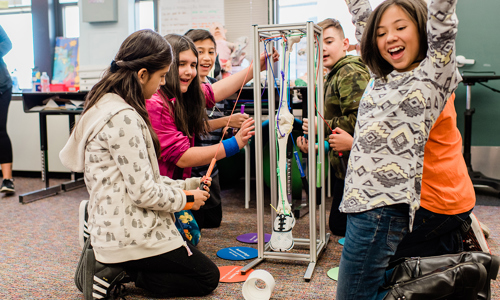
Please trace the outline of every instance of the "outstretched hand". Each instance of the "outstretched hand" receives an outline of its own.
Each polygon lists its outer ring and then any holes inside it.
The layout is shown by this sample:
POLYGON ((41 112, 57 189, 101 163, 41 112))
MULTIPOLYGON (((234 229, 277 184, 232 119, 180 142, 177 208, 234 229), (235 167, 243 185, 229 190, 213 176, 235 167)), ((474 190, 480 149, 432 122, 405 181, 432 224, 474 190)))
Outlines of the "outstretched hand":
MULTIPOLYGON (((303 133, 307 135, 308 133, 308 118, 303 118, 303 123, 302 127, 303 133)), ((317 123, 316 116, 314 121, 315 131, 313 132, 317 133, 317 123)))
POLYGON ((245 120, 249 119, 250 116, 247 114, 236 113, 234 114, 233 114, 229 123, 229 127, 236 128, 241 128, 242 125, 245 120))
POLYGON ((302 136, 301 136, 297 138, 297 147, 304 153, 308 153, 308 139, 302 136))
POLYGON ((279 56, 280 56, 277 50, 273 47, 273 49, 272 53, 267 53, 267 56, 265 51, 260 54, 260 63, 261 71, 266 70, 267 68, 266 58, 271 57, 272 61, 272 62, 276 62, 279 60, 279 56))
POLYGON ((333 134, 330 134, 329 137, 328 141, 332 150, 339 152, 345 151, 349 151, 351 150, 353 141, 353 137, 348 133, 342 129, 338 127, 337 127, 333 130, 333 134))
MULTIPOLYGON (((309 147, 308 139, 302 136, 301 136, 297 138, 297 147, 304 153, 308 153, 309 147)), ((315 148, 316 152, 318 150, 318 146, 316 143, 315 148)))
POLYGON ((253 118, 247 118, 242 124, 240 129, 237 133, 235 137, 237 141, 239 148, 242 149, 248 142, 250 138, 254 135, 255 135, 255 131, 251 131, 255 128, 254 124, 255 122, 253 118))

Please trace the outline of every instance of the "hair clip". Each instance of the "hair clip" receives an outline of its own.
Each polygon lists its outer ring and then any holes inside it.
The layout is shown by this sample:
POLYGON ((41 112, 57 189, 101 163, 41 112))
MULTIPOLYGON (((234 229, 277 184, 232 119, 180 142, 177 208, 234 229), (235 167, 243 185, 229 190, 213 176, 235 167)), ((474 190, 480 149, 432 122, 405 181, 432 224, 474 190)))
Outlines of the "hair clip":
POLYGON ((113 61, 112 59, 110 71, 113 73, 116 73, 114 72, 118 71, 119 67, 114 59, 113 61))

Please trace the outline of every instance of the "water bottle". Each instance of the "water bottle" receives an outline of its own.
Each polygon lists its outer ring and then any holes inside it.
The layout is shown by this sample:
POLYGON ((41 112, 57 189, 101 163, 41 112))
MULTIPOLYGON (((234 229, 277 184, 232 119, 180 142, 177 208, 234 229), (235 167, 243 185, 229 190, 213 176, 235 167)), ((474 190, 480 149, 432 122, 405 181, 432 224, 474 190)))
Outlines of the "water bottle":
POLYGON ((11 71, 12 88, 12 93, 21 93, 21 91, 19 87, 19 84, 17 74, 17 69, 13 69, 15 70, 12 73, 11 71))
POLYGON ((41 76, 41 82, 42 92, 50 92, 50 88, 49 83, 50 85, 49 78, 49 77, 46 72, 43 72, 41 76))
POLYGON ((40 72, 38 71, 38 67, 36 67, 32 69, 32 92, 37 92, 41 91, 40 78, 40 72))

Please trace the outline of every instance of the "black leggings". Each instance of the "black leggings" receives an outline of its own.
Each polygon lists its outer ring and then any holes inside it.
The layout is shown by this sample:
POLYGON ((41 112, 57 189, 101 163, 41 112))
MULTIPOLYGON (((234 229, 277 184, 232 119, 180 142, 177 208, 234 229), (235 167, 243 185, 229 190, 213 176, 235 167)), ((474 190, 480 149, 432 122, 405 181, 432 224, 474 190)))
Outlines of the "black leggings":
POLYGON ((11 163, 13 162, 12 153, 12 148, 11 141, 7 133, 7 118, 9 106, 11 99, 12 92, 12 88, 9 89, 0 94, 0 164, 11 163))
POLYGON ((137 287, 142 288, 160 297, 178 297, 182 296, 187 297, 204 296, 210 294, 218 286, 220 275, 218 267, 206 256, 196 248, 189 243, 187 243, 193 255, 189 256, 185 247, 181 247, 172 251, 156 256, 127 262, 118 264, 124 268, 134 282, 137 287))
POLYGON ((191 210, 192 213, 200 229, 207 228, 215 228, 220 227, 222 219, 223 214, 222 209, 221 196, 221 192, 219 180, 219 173, 218 173, 212 177, 212 181, 210 189, 210 198, 206 201, 205 205, 198 210, 191 210))
POLYGON ((345 181, 336 177, 332 171, 332 189, 333 197, 331 209, 329 217, 329 227, 331 231, 334 235, 341 236, 345 236, 347 220, 347 214, 343 213, 339 211, 339 207, 341 203, 343 198, 344 186, 345 181))

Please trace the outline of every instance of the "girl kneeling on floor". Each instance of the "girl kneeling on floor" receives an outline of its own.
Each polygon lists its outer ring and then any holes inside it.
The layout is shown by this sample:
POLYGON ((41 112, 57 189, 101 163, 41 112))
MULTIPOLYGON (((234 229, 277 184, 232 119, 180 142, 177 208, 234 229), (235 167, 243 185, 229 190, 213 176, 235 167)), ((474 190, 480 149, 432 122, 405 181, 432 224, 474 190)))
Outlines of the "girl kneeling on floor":
MULTIPOLYGON (((88 229, 91 235, 85 246, 76 276, 76 282, 83 291, 85 299, 104 298, 110 297, 115 287, 120 285, 125 275, 139 287, 162 297, 191 296, 202 296, 210 293, 218 286, 219 274, 217 266, 206 256, 183 239, 174 224, 174 213, 183 209, 199 209, 209 197, 208 188, 201 190, 197 189, 201 182, 200 178, 189 178, 185 180, 173 180, 160 174, 157 159, 160 150, 158 138, 153 130, 145 105, 145 99, 149 98, 163 85, 173 59, 171 46, 163 37, 151 30, 141 30, 130 35, 123 43, 102 80, 94 86, 87 96, 84 110, 60 156, 64 165, 73 171, 84 172, 84 179, 90 195, 88 207, 88 229)), ((203 180, 209 186, 211 177, 203 180)))

